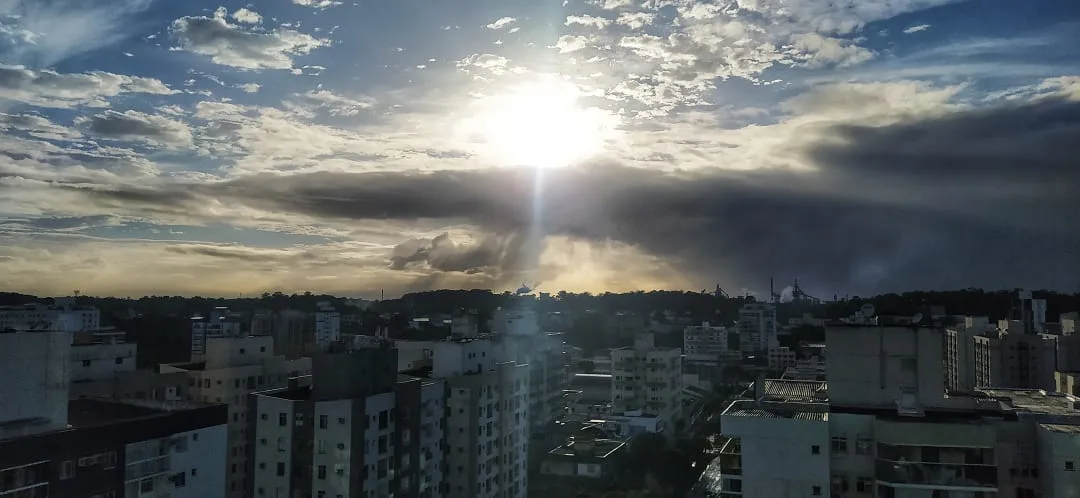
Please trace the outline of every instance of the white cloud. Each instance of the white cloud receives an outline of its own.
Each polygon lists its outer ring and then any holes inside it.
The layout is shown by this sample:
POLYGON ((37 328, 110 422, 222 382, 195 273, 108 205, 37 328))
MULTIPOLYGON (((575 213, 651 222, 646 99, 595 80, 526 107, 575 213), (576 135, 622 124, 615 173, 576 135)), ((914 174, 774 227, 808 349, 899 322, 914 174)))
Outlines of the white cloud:
POLYGON ((576 16, 572 15, 565 18, 565 26, 577 25, 599 29, 605 28, 611 24, 611 20, 595 16, 585 15, 576 16))
POLYGON ((553 46, 553 48, 558 48, 560 53, 569 53, 581 50, 590 46, 591 39, 587 36, 567 35, 562 35, 553 46))
POLYGON ((497 75, 503 74, 508 70, 510 61, 504 57, 492 54, 473 54, 457 62, 456 67, 466 72, 471 72, 478 69, 497 75))
POLYGON ((825 36, 815 33, 804 33, 792 36, 793 58, 800 61, 809 67, 814 68, 834 65, 840 67, 858 64, 870 60, 874 54, 869 50, 855 45, 848 41, 825 36))
POLYGON ((253 11, 246 8, 240 8, 231 14, 231 17, 235 20, 242 23, 257 24, 261 23, 263 19, 261 15, 253 11))
POLYGON ((247 83, 238 85, 237 84, 237 88, 238 88, 246 93, 256 93, 261 89, 261 85, 253 83, 247 83))
POLYGON ((121 40, 136 27, 129 19, 148 8, 153 0, 118 0, 106 3, 77 0, 0 0, 0 34, 8 33, 12 38, 13 44, 0 49, 0 54, 5 61, 30 63, 47 67, 72 56, 108 46, 121 40))
POLYGON ((491 23, 486 25, 487 29, 498 30, 505 28, 510 27, 518 21, 512 17, 503 17, 491 23))
POLYGON ((322 109, 334 116, 353 116, 357 115, 364 110, 370 108, 374 105, 372 101, 368 100, 358 100, 345 97, 335 94, 327 90, 317 90, 295 95, 303 102, 317 108, 322 109))
POLYGON ((333 0, 292 0, 294 4, 317 9, 325 9, 330 7, 337 6, 342 4, 342 2, 333 0))
POLYGON ((927 24, 923 24, 921 25, 917 25, 909 27, 903 30, 903 33, 908 34, 924 31, 930 28, 931 26, 927 24))
POLYGON ((51 70, 36 71, 20 66, 7 66, 0 64, 0 104, 5 100, 15 101, 42 107, 68 108, 80 106, 107 107, 109 98, 125 93, 137 93, 167 95, 178 93, 157 79, 124 75, 98 71, 86 73, 61 73, 51 70))
POLYGON ((623 8, 627 8, 633 6, 634 0, 587 0, 587 3, 605 10, 615 10, 623 8))
POLYGON ((172 31, 182 48, 198 54, 209 56, 214 63, 245 69, 288 69, 292 67, 292 56, 307 54, 314 49, 329 45, 329 40, 315 38, 309 35, 290 29, 278 29, 266 32, 258 31, 247 31, 238 25, 231 24, 220 14, 213 17, 183 17, 173 22, 172 31))
POLYGON ((75 126, 93 136, 119 140, 130 140, 176 148, 186 147, 192 145, 192 133, 185 123, 160 116, 152 115, 130 110, 122 113, 114 111, 109 111, 89 117, 81 116, 75 120, 75 126))
POLYGON ((643 28, 643 27, 652 23, 656 19, 656 14, 645 12, 621 12, 616 20, 616 24, 622 25, 634 30, 643 28))

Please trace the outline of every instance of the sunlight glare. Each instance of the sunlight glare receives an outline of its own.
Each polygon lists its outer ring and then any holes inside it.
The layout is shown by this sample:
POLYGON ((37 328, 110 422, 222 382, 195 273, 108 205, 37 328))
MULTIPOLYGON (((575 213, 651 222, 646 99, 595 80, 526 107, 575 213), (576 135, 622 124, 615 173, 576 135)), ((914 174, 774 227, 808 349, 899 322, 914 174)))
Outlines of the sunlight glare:
POLYGON ((595 108, 584 109, 577 104, 581 91, 572 84, 556 81, 546 81, 518 86, 502 94, 484 98, 477 102, 477 111, 464 124, 468 134, 490 147, 497 160, 516 166, 547 167, 563 167, 602 153, 606 139, 610 137, 617 123, 617 117, 609 112, 595 108))

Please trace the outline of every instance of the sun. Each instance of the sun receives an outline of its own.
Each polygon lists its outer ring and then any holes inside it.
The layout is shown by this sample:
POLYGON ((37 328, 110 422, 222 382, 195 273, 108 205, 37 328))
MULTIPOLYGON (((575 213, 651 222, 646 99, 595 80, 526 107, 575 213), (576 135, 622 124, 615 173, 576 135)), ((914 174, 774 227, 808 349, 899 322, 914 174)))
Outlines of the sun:
POLYGON ((568 166, 603 152, 607 140, 611 138, 618 121, 616 116, 602 109, 581 107, 578 102, 582 96, 580 89, 569 83, 549 80, 515 86, 500 94, 482 98, 474 103, 474 110, 463 124, 468 135, 488 150, 495 160, 509 165, 547 168, 568 166))

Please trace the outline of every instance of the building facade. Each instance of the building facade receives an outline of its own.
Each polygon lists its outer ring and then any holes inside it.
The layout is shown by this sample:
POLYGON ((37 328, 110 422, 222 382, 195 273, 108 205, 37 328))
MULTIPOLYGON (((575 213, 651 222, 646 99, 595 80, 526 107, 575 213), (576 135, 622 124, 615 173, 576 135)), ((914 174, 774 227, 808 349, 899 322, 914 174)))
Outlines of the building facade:
POLYGON ((17 306, 0 306, 0 331, 9 330, 25 330, 74 332, 96 330, 100 328, 100 312, 94 307, 77 305, 75 298, 71 297, 53 298, 53 305, 35 303, 17 306))
POLYGON ((611 350, 612 372, 612 411, 615 415, 635 411, 658 416, 665 421, 666 427, 675 427, 682 418, 682 351, 677 348, 660 348, 655 345, 655 340, 652 334, 640 334, 635 340, 634 346, 615 349, 611 350))
POLYGON ((740 349, 745 354, 761 353, 778 346, 777 340, 778 332, 776 309, 775 305, 770 303, 746 303, 739 311, 739 318, 737 325, 740 341, 740 349))

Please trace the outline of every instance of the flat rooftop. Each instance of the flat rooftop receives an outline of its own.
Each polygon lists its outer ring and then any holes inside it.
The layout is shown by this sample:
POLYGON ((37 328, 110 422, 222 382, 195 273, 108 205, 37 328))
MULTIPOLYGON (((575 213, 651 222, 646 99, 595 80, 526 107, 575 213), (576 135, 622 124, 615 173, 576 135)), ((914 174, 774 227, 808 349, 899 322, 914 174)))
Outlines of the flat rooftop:
POLYGON ((1051 432, 1061 433, 1076 434, 1080 434, 1080 426, 1073 425, 1057 424, 1040 424, 1040 428, 1041 427, 1051 432))
POLYGON ((809 403, 757 402, 753 400, 736 400, 721 414, 725 416, 758 417, 765 418, 788 419, 823 422, 828 420, 828 406, 824 403, 809 403))
POLYGON ((570 441, 551 450, 547 453, 552 456, 568 458, 604 460, 626 445, 624 441, 609 439, 597 439, 589 442, 581 441, 570 441))
MULTIPOLYGON (((809 403, 826 402, 828 398, 827 393, 827 383, 823 381, 810 381, 779 379, 762 379, 761 394, 770 401, 784 401, 809 403)), ((753 396, 755 389, 752 387, 743 394, 753 396)))
POLYGON ((291 387, 253 393, 257 395, 292 401, 302 401, 310 399, 311 395, 311 386, 301 386, 299 387, 291 387))
POLYGON ((1076 407, 1080 402, 1080 398, 1072 395, 1063 393, 1048 392, 1041 390, 992 388, 978 388, 977 391, 997 400, 1006 406, 1014 409, 1018 412, 1023 413, 1050 415, 1069 415, 1080 416, 1080 411, 1076 407))

